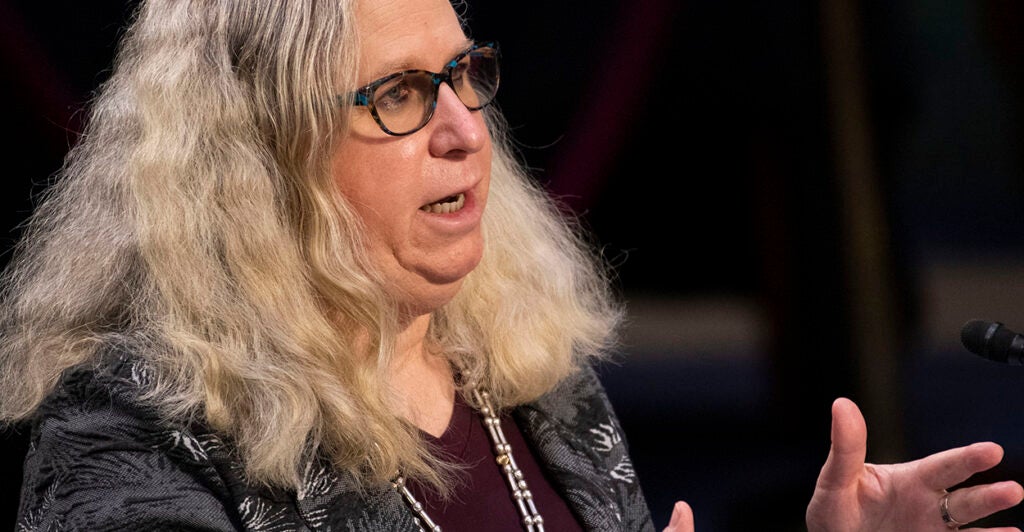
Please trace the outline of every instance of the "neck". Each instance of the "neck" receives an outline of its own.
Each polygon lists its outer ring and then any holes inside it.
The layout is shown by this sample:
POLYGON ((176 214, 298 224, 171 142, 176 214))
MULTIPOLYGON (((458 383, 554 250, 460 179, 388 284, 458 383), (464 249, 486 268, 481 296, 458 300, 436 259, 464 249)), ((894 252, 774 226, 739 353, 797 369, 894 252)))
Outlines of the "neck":
POLYGON ((446 359, 430 351, 425 339, 431 316, 427 314, 413 319, 399 335, 396 347, 396 355, 388 371, 388 380, 395 395, 397 413, 427 433, 438 437, 443 434, 449 423, 454 402, 455 387, 452 371, 446 359))

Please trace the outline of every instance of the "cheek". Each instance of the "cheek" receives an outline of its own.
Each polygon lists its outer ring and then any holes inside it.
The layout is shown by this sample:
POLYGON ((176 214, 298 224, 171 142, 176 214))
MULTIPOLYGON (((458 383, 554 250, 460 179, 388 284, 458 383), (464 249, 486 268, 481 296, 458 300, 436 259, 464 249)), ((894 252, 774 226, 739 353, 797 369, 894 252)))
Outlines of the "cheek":
POLYGON ((409 237, 410 216, 415 213, 416 207, 412 188, 401 177, 412 174, 399 150, 393 149, 384 150, 358 144, 354 146, 342 147, 336 152, 333 164, 334 183, 361 222, 366 233, 369 252, 385 265, 409 237))
POLYGON ((370 231, 374 231, 382 218, 387 216, 389 208, 394 208, 399 198, 395 195, 401 190, 393 177, 399 172, 393 161, 401 161, 392 153, 374 153, 379 151, 358 145, 359 149, 347 148, 343 146, 337 150, 332 165, 334 183, 340 193, 352 207, 370 231))

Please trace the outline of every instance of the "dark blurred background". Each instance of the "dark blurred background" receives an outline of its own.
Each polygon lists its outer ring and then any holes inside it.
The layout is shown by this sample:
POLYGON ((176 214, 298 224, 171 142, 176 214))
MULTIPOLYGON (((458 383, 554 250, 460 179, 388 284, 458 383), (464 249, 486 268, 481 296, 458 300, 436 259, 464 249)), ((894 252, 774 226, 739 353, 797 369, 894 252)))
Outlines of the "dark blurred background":
MULTIPOLYGON (((970 354, 959 343, 960 326, 972 318, 995 320, 1024 331, 1024 36, 1024 4, 1016 0, 848 0, 741 2, 721 0, 575 0, 544 2, 471 1, 467 14, 476 37, 498 39, 503 46, 503 85, 499 98, 535 176, 591 229, 616 273, 615 284, 630 307, 621 356, 601 372, 627 432, 637 472, 659 529, 667 523, 672 501, 685 498, 694 507, 699 532, 803 530, 803 513, 829 446, 830 403, 840 395, 856 400, 868 419, 870 461, 905 460, 979 440, 996 440, 1007 450, 1003 464, 966 482, 1009 478, 1024 482, 1024 416, 1013 406, 1024 397, 1024 368, 996 364, 970 354)), ((82 109, 107 74, 120 30, 136 1, 0 0, 0 101, 4 101, 4 249, 14 243, 21 223, 81 129, 82 109)), ((12 429, 4 433, 2 519, 13 525, 26 435, 12 429)), ((982 524, 1024 526, 1024 512, 1016 508, 996 515, 982 524)))

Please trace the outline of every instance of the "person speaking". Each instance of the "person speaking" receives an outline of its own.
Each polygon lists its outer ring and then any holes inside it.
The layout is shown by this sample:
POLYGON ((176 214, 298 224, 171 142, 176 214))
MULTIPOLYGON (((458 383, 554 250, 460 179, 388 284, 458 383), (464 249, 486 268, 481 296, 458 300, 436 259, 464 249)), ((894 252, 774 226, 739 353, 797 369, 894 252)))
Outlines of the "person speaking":
MULTIPOLYGON (((592 366, 609 354, 623 311, 609 289, 609 272, 576 224, 562 214, 515 156, 510 135, 497 106, 502 50, 495 36, 474 37, 449 0, 142 0, 120 46, 112 74, 93 102, 84 134, 28 223, 14 260, 4 274, 0 312, 0 418, 32 423, 17 525, 19 530, 392 530, 651 531, 655 526, 630 459, 626 436, 592 366)), ((1024 495, 1018 483, 1006 481, 946 491, 971 475, 997 465, 1003 452, 995 443, 979 443, 899 465, 865 464, 866 426, 855 404, 840 398, 833 405, 832 448, 805 514, 810 531, 940 531, 1018 504, 1024 495)), ((680 501, 666 530, 693 530, 692 508, 680 501)))

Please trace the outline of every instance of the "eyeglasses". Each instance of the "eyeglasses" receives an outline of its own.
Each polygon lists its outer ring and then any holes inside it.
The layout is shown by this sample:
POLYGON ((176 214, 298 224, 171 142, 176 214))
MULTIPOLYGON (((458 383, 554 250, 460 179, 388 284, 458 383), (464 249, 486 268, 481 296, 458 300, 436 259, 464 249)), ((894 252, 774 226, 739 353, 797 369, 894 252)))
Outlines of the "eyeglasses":
POLYGON ((388 75, 354 91, 347 99, 354 106, 367 106, 374 119, 382 130, 389 135, 400 136, 414 133, 426 125, 433 116, 441 83, 448 84, 468 110, 473 111, 481 109, 491 103, 497 91, 499 82, 499 52, 497 42, 478 42, 448 62, 439 74, 423 70, 408 70, 388 75))

